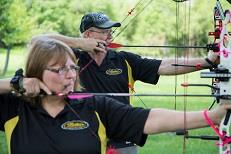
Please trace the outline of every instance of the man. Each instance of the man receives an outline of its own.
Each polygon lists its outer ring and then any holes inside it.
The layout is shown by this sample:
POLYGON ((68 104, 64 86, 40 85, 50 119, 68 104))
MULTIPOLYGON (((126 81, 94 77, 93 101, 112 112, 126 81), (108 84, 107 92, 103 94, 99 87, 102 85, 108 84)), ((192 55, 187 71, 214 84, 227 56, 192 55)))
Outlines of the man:
MULTIPOLYGON (((95 13, 89 13, 83 16, 80 26, 80 31, 84 39, 74 38, 55 34, 43 35, 44 36, 54 38, 62 41, 72 47, 76 55, 79 59, 78 64, 81 68, 80 77, 81 82, 86 91, 91 92, 104 93, 108 92, 113 93, 128 93, 132 91, 132 88, 135 81, 139 80, 146 83, 157 84, 160 75, 171 75, 182 74, 196 71, 196 68, 182 67, 177 67, 177 69, 170 64, 175 64, 175 59, 165 59, 161 60, 151 59, 147 59, 135 54, 123 51, 117 52, 111 49, 107 48, 107 45, 112 42, 112 27, 121 27, 121 23, 112 21, 104 13, 97 12, 95 13)), ((135 144, 128 142, 122 142, 110 140, 107 145, 116 149, 119 154, 134 154, 138 153, 135 144)), ((216 60, 217 56, 210 53, 207 59, 201 58, 188 59, 188 65, 195 65, 200 63, 203 67, 208 67, 216 60)), ((130 101, 128 97, 115 97, 115 99, 119 100, 123 103, 130 104, 130 101)), ((184 64, 184 60, 179 58, 178 63, 180 64, 184 64)))

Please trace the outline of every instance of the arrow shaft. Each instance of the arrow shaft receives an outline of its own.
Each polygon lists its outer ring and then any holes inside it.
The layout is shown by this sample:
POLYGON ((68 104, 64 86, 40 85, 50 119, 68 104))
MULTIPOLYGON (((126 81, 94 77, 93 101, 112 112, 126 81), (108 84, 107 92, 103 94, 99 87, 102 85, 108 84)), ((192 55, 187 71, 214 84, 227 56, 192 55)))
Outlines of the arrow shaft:
POLYGON ((207 47, 205 46, 182 46, 168 45, 149 45, 151 46, 147 45, 123 45, 120 47, 143 47, 158 48, 184 48, 182 49, 189 48, 196 48, 207 49, 207 47))
POLYGON ((76 96, 80 95, 85 96, 83 95, 99 96, 111 96, 116 97, 131 96, 165 96, 170 97, 174 96, 183 97, 213 97, 216 95, 200 94, 151 94, 153 93, 145 94, 141 94, 135 93, 137 94, 121 93, 72 93, 67 96, 76 96))

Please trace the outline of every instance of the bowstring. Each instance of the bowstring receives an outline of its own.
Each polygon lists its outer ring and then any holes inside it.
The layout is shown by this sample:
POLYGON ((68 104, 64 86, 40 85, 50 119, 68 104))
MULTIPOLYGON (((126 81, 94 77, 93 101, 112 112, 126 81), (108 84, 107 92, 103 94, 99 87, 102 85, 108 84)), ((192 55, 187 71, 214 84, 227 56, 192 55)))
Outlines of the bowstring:
MULTIPOLYGON (((149 6, 153 0, 147 0, 149 1, 141 0, 129 11, 128 12, 127 16, 120 22, 122 23, 130 16, 132 12, 139 7, 141 7, 140 11, 137 12, 133 17, 126 25, 122 27, 120 31, 114 36, 113 37, 112 42, 126 29, 127 29, 128 26, 135 21, 136 18, 149 6)), ((134 85, 132 85, 132 84, 128 82, 124 79, 124 81, 126 81, 128 88, 129 89, 130 89, 132 93, 136 93, 135 88, 134 90, 134 85)), ((142 99, 138 96, 137 95, 138 100, 142 103, 145 108, 147 108, 147 106, 142 99)), ((112 34, 115 34, 115 30, 116 31, 118 27, 113 30, 112 34)), ((114 67, 116 66, 114 65, 116 64, 112 63, 114 67)), ((129 103, 131 103, 130 100, 129 103)))
MULTIPOLYGON (((185 44, 190 45, 190 25, 191 21, 190 17, 191 13, 191 0, 189 0, 188 3, 188 7, 187 9, 187 4, 185 1, 185 21, 184 19, 185 23, 185 30, 186 34, 183 36, 187 37, 183 40, 187 40, 185 42, 185 44), (187 11, 188 8, 188 13, 187 11), (188 21, 187 19, 188 17, 188 21)), ((187 97, 184 97, 184 131, 187 132, 186 128, 187 128, 186 118, 187 104, 187 97)), ((186 56, 186 62, 183 62, 187 64, 188 64, 189 56, 189 49, 187 49, 184 53, 184 60, 186 56)), ((184 139, 183 152, 185 154, 186 152, 186 136, 189 134, 185 133, 184 135, 184 139)), ((184 77, 184 83, 188 83, 188 74, 185 74, 184 77)), ((187 87, 184 87, 184 94, 187 95, 187 87)))
MULTIPOLYGON (((185 33, 183 33, 183 45, 189 45, 190 43, 190 24, 191 6, 191 1, 189 0, 187 9, 187 2, 184 3, 184 16, 183 29, 185 33)), ((175 41, 176 39, 176 45, 179 46, 179 38, 180 25, 179 27, 180 19, 180 3, 178 2, 185 2, 183 1, 177 1, 173 0, 176 2, 176 27, 175 31, 176 29, 175 37, 176 35, 175 41)), ((183 101, 184 119, 184 124, 183 135, 184 133, 183 142, 183 146, 182 153, 185 154, 186 152, 186 140, 187 132, 186 127, 187 129, 186 120, 187 102, 187 97, 184 97, 183 101)), ((189 51, 187 48, 186 52, 185 50, 183 55, 184 59, 184 65, 186 64, 187 66, 188 62, 189 56, 189 51)), ((175 63, 178 64, 179 50, 177 47, 175 50, 175 63)), ((177 93, 177 89, 178 81, 177 74, 175 77, 175 89, 174 87, 175 94, 177 93)), ((188 82, 188 75, 184 74, 183 79, 185 84, 186 83, 188 82)), ((174 105, 175 111, 177 108, 177 98, 175 95, 174 101, 174 105)), ((184 94, 187 95, 187 87, 184 87, 184 94)), ((178 67, 176 65, 175 70, 175 74, 178 70, 178 67)))
MULTIPOLYGON (((133 22, 138 15, 142 13, 145 9, 153 0, 149 0, 146 4, 145 4, 145 2, 143 3, 144 5, 143 9, 142 7, 140 11, 138 11, 138 12, 125 26, 121 29, 115 37, 113 37, 112 41, 115 41, 113 40, 121 34, 121 32, 122 32, 133 22)), ((128 18, 132 13, 136 9, 140 6, 142 6, 142 4, 143 1, 146 1, 144 0, 140 0, 129 12, 128 10, 128 14, 126 16, 120 23, 122 23, 126 20, 128 19, 128 18)), ((88 66, 91 65, 94 60, 95 59, 91 59, 84 67, 83 66, 79 73, 79 75, 86 69, 87 69, 88 66)), ((132 93, 136 93, 135 88, 134 90, 133 84, 131 87, 131 83, 126 82, 128 87, 128 89, 130 89, 132 93)), ((137 97, 142 104, 143 104, 146 109, 147 107, 143 100, 138 96, 137 97)), ((112 34, 114 34, 118 27, 116 28, 112 31, 112 34)), ((113 68, 114 67, 116 68, 115 64, 113 64, 113 68)))
MULTIPOLYGON (((175 1, 176 2, 175 5, 175 25, 176 23, 175 30, 175 36, 176 46, 179 46, 179 3, 175 1)), ((178 64, 179 50, 178 48, 175 48, 175 54, 174 52, 175 58, 175 64, 178 64)), ((175 78, 174 92, 175 94, 177 93, 178 77, 176 74, 174 78, 175 78)), ((176 111, 177 107, 177 98, 175 95, 174 100, 174 108, 176 111)), ((185 153, 185 142, 184 142, 185 140, 183 139, 183 153, 185 153)), ((176 65, 174 69, 175 70, 175 74, 177 73, 178 69, 178 68, 176 65)), ((183 129, 183 134, 185 134, 185 129, 183 129)))
MULTIPOLYGON (((67 105, 67 106, 78 119, 84 121, 83 119, 77 111, 70 105, 68 101, 67 100, 65 104, 67 105)), ((101 141, 99 137, 94 131, 92 128, 92 127, 89 126, 89 130, 92 135, 101 143, 101 141)))
MULTIPOLYGON (((176 4, 175 8, 176 6, 175 18, 176 16, 175 21, 176 25, 175 30, 175 36, 176 46, 179 46, 179 3, 174 3, 176 4)), ((176 48, 175 49, 175 54, 174 52, 175 58, 175 64, 178 64, 178 55, 179 57, 178 53, 179 54, 178 50, 180 49, 176 48)), ((174 92, 176 95, 177 91, 177 75, 175 75, 175 79, 174 92)), ((174 100, 174 109, 176 110, 177 107, 176 100, 177 97, 175 95, 174 100)), ((178 69, 178 68, 176 65, 174 69, 175 70, 175 74, 177 73, 178 69)))
MULTIPOLYGON (((127 29, 128 26, 135 21, 136 18, 149 6, 153 0, 150 0, 146 2, 146 5, 144 1, 143 5, 144 3, 144 7, 141 8, 140 11, 137 12, 133 17, 125 26, 121 27, 121 30, 116 34, 115 35, 112 40, 113 41, 126 29, 127 29)), ((140 0, 134 8, 136 7, 137 9, 139 5, 142 6, 141 2, 144 0, 140 0)), ((115 30, 113 30, 113 35, 115 32, 115 30)), ((127 17, 124 19, 127 19, 128 15, 127 17)), ((124 23, 124 20, 123 21, 124 23)))
MULTIPOLYGON (((144 0, 140 0, 129 12, 128 10, 128 13, 124 19, 120 22, 122 24, 132 13, 132 11, 133 13, 135 9, 140 5, 142 4, 140 3, 144 0)), ((91 58, 91 59, 87 64, 82 67, 79 73, 79 75, 86 69, 87 69, 88 66, 91 65, 94 60, 94 59, 91 58)), ((112 34, 114 34, 118 27, 116 27, 112 32, 112 34)), ((113 36, 113 41, 115 39, 113 36)))
MULTIPOLYGON (((136 8, 138 8, 139 5, 143 5, 140 3, 144 0, 141 0, 137 3, 136 4, 129 12, 128 10, 128 13, 122 21, 120 22, 122 26, 122 23, 126 21, 127 20, 129 16, 131 16, 133 12, 134 12, 136 8)), ((116 27, 112 32, 113 35, 115 32, 119 27, 116 27)))

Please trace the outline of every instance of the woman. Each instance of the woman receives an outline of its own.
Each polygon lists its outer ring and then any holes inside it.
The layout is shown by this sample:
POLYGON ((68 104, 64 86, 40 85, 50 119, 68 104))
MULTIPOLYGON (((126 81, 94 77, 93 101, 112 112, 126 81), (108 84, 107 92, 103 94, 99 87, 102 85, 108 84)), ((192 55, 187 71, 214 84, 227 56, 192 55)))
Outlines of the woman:
MULTIPOLYGON (((40 38, 32 43, 26 65, 25 76, 34 81, 34 85, 24 91, 23 87, 25 83, 19 77, 19 86, 15 86, 15 79, 23 73, 17 73, 13 80, 7 79, 0 80, 0 129, 6 132, 9 153, 15 154, 19 153, 50 153, 63 153, 67 154, 72 153, 81 153, 97 154, 106 152, 106 142, 107 138, 112 138, 119 141, 128 140, 133 142, 140 146, 144 145, 148 134, 153 134, 178 130, 184 128, 184 112, 161 109, 150 109, 133 108, 123 104, 113 99, 105 97, 90 97, 78 100, 69 100, 63 96, 72 91, 76 91, 80 86, 78 82, 78 66, 76 66, 77 61, 71 49, 66 45, 56 40, 44 38, 40 38), (48 94, 36 96, 32 94, 28 97, 19 96, 11 93, 12 90, 22 92, 29 94, 35 88, 37 92, 41 89, 48 94)), ((186 122, 187 129, 198 128, 207 126, 201 111, 196 112, 187 112, 187 118, 186 122)), ((208 115, 214 123, 218 124, 228 108, 231 109, 231 105, 223 105, 231 102, 222 100, 222 104, 212 111, 208 111, 208 115)))

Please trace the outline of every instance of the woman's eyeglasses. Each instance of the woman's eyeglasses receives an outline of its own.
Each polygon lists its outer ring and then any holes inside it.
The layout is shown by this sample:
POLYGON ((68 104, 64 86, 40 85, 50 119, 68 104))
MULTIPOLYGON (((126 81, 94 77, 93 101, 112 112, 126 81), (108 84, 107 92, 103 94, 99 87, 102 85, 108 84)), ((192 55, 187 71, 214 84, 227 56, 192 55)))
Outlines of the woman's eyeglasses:
POLYGON ((71 70, 73 72, 78 72, 80 69, 80 67, 76 65, 72 65, 74 66, 67 67, 53 68, 47 68, 44 70, 49 70, 50 71, 61 75, 65 75, 71 70))

